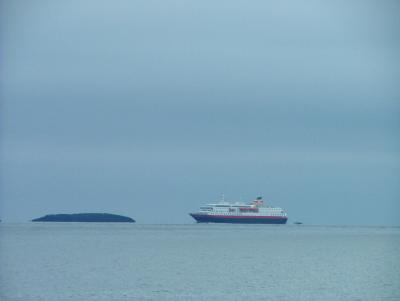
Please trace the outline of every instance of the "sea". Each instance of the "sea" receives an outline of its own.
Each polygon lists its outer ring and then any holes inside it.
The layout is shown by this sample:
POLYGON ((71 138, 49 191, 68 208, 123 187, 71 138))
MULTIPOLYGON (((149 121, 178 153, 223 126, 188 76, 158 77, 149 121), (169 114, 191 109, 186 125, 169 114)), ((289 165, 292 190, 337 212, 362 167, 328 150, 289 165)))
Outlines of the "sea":
POLYGON ((158 225, 99 223, 29 223, 13 224, 1 223, 0 228, 0 301, 7 301, 160 301, 178 300, 183 301, 218 300, 259 301, 396 301, 400 300, 400 227, 364 227, 285 225, 242 225, 220 224, 158 225))

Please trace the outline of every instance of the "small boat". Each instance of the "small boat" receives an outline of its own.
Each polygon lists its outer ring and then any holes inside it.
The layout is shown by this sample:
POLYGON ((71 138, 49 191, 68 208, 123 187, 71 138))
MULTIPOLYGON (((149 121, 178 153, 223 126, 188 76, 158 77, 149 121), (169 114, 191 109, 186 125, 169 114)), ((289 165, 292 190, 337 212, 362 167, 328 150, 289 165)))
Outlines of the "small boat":
POLYGON ((297 221, 293 223, 297 225, 302 225, 304 223, 297 221))

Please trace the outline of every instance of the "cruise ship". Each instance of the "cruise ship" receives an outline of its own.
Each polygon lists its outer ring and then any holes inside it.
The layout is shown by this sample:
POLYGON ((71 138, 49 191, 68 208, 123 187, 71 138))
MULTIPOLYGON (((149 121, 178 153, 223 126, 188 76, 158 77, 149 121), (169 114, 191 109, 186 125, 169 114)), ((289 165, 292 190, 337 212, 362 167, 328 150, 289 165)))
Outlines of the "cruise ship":
POLYGON ((236 202, 237 203, 231 203, 223 201, 202 206, 198 212, 189 214, 199 223, 235 223, 258 224, 285 224, 288 219, 287 215, 283 209, 278 207, 265 206, 262 197, 257 197, 255 200, 248 204, 236 202))

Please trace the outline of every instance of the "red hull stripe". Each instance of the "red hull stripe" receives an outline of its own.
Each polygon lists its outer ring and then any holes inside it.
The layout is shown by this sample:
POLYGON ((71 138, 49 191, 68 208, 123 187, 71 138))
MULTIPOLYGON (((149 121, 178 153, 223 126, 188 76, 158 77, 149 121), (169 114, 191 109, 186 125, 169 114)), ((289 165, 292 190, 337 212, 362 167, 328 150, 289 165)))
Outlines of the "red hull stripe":
POLYGON ((242 216, 224 215, 207 215, 197 214, 193 214, 193 216, 204 217, 211 217, 209 218, 215 217, 220 218, 239 219, 278 219, 287 219, 287 217, 279 216, 242 216))

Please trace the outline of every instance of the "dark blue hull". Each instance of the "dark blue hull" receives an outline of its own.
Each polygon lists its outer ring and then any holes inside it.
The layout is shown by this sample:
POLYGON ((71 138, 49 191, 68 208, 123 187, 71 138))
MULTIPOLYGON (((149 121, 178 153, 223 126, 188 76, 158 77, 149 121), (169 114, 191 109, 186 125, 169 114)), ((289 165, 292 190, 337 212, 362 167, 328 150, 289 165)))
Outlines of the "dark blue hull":
POLYGON ((254 217, 248 216, 240 216, 218 215, 212 215, 198 214, 192 213, 194 214, 189 214, 199 223, 229 223, 252 224, 286 224, 287 220, 287 217, 265 216, 258 216, 254 217))

